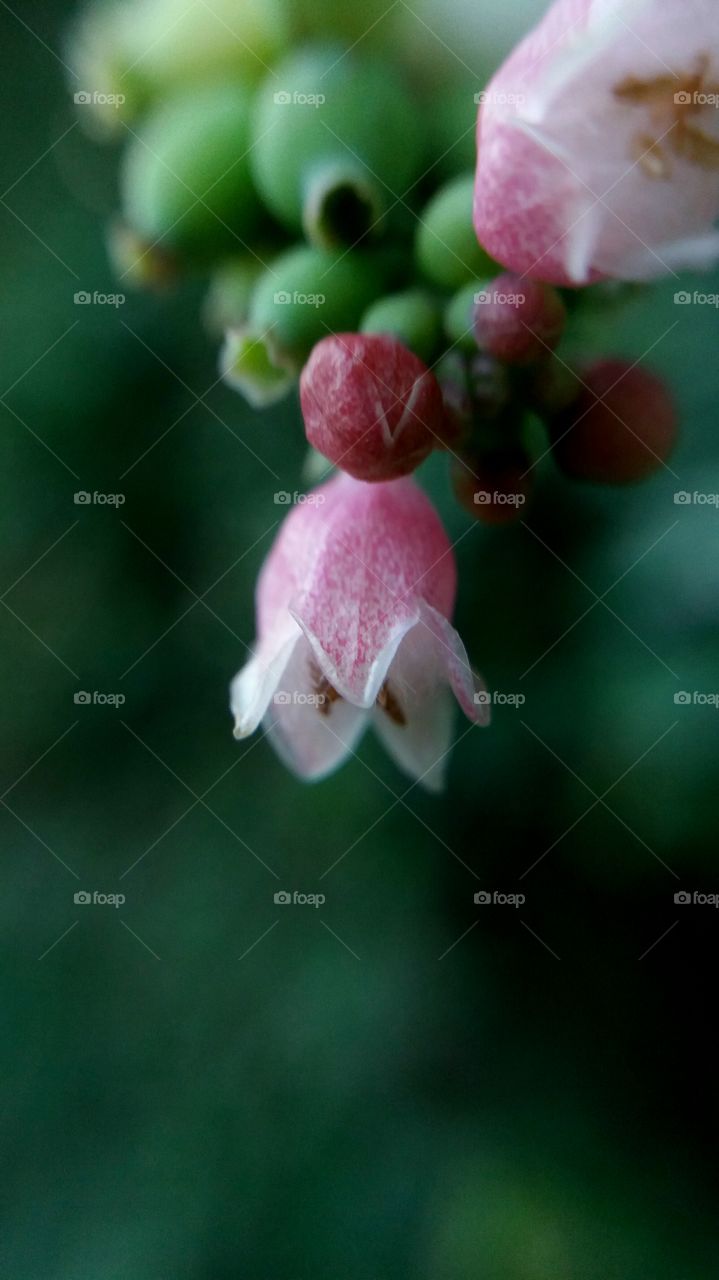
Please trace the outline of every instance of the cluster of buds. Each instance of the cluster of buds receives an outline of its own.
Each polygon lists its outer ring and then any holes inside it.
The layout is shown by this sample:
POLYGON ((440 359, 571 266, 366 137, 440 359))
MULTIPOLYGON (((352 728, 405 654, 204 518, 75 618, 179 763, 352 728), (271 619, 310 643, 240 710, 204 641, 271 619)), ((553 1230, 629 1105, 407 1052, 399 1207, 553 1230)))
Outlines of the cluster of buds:
POLYGON ((371 718, 401 766, 434 786, 448 738, 447 692, 451 687, 470 718, 483 722, 487 708, 451 620, 455 589, 453 550, 430 503, 410 477, 435 449, 446 454, 457 500, 476 520, 496 526, 522 518, 541 459, 551 455, 565 476, 617 485, 640 480, 665 463, 677 431, 670 393, 655 374, 614 354, 587 366, 565 358, 584 285, 604 280, 643 280, 664 270, 711 261, 719 252, 719 139, 696 94, 709 88, 719 38, 718 11, 709 0, 686 0, 693 22, 670 0, 641 0, 629 35, 617 0, 557 0, 537 29, 518 46, 482 92, 462 99, 462 113, 442 110, 451 91, 405 57, 407 6, 399 5, 381 53, 357 37, 384 25, 364 7, 360 32, 348 7, 297 0, 220 0, 186 9, 175 0, 118 0, 82 26, 76 42, 89 68, 101 66, 110 85, 121 75, 132 101, 121 173, 121 215, 110 240, 121 275, 150 286, 198 268, 211 276, 204 321, 221 343, 221 376, 259 410, 298 390, 307 443, 338 474, 287 516, 258 589, 258 639, 253 658, 234 681, 232 699, 238 737, 266 720, 279 751, 303 776, 318 777, 339 763, 371 718), (471 129, 478 101, 478 163, 472 170, 460 141, 471 129), (645 66, 647 49, 672 75, 645 66))

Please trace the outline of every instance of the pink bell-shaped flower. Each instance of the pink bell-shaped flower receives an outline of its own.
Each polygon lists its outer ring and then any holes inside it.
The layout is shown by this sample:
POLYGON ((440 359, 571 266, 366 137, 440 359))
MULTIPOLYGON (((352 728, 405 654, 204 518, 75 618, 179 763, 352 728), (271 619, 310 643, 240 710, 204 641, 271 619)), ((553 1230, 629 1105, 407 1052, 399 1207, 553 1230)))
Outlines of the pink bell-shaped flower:
POLYGON ((280 757, 301 777, 315 780, 335 770, 354 749, 370 721, 400 768, 431 790, 440 790, 451 741, 452 691, 470 720, 486 724, 490 715, 483 684, 470 668, 464 646, 450 621, 456 593, 456 569, 452 547, 431 501, 408 477, 369 485, 341 473, 310 494, 287 515, 259 577, 256 597, 257 639, 253 655, 231 684, 231 705, 238 739, 249 735, 263 722, 280 757))
POLYGON ((480 107, 474 222, 480 243, 497 261, 519 273, 559 285, 579 285, 604 277, 641 281, 683 269, 710 266, 719 256, 719 9, 718 0, 556 0, 540 24, 519 44, 488 85, 480 107))

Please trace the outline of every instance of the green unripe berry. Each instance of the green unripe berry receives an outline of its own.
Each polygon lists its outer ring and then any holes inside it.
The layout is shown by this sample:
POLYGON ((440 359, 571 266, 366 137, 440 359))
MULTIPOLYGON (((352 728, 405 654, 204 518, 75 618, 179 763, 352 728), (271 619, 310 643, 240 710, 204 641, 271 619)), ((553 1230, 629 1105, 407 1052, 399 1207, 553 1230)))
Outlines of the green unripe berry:
POLYGON ((375 45, 386 46, 389 52, 399 24, 397 12, 389 8, 386 0, 363 0, 361 5, 348 4, 346 0, 325 0, 320 4, 315 0, 285 0, 285 7, 291 22, 293 37, 303 39, 337 37, 352 44, 360 39, 375 45))
POLYGON ((258 333, 246 326, 239 329, 228 331, 220 355, 219 366, 222 377, 227 384, 242 394, 249 404, 256 409, 262 409, 276 403, 287 395, 297 378, 299 370, 294 361, 285 358, 272 346, 270 333, 258 333))
POLYGON ((419 174, 424 156, 419 114, 413 99, 398 80, 396 69, 362 59, 335 46, 313 46, 289 57, 277 67, 277 72, 259 91, 253 118, 251 163, 257 186, 268 207, 285 226, 295 233, 303 230, 311 242, 325 248, 353 245, 365 235, 386 230, 386 213, 419 174))
POLYGON ((313 347, 330 332, 354 330, 369 302, 387 285, 388 270, 385 256, 357 252, 340 255, 302 245, 273 260, 272 267, 261 275, 253 289, 245 323, 227 333, 220 359, 221 372, 226 382, 244 395, 251 405, 260 408, 273 404, 289 392, 313 347))
POLYGON ((477 275, 496 271, 496 265, 478 243, 472 220, 474 174, 468 173, 452 179, 436 193, 423 210, 416 237, 416 257, 419 268, 430 282, 447 289, 456 289, 477 275))
POLYGON ((361 318, 360 331, 367 333, 384 333, 394 335, 426 363, 431 362, 438 348, 441 336, 441 313, 436 301, 423 290, 414 289, 389 295, 374 302, 361 318))
POLYGON ((256 283, 266 266, 261 259, 266 255, 245 254, 225 261, 213 273, 203 305, 203 318, 205 326, 210 333, 221 336, 229 329, 237 329, 247 320, 252 296, 256 283))
POLYGON ((444 330, 451 343, 456 345, 460 351, 475 352, 477 348, 476 339, 474 335, 474 316, 476 305, 476 295, 483 291, 492 282, 489 280, 475 280, 462 286, 448 303, 444 313, 444 330))
POLYGON ((99 141, 113 140, 124 135, 125 126, 135 119, 145 105, 148 96, 139 59, 140 50, 136 48, 134 29, 134 10, 127 4, 108 4, 101 7, 95 3, 86 8, 73 25, 68 42, 68 61, 74 70, 72 92, 78 107, 78 119, 86 132, 99 141))
POLYGON ((108 227, 106 237, 108 257, 117 276, 128 285, 139 289, 160 291, 174 285, 180 273, 180 267, 175 258, 158 245, 151 245, 120 220, 113 220, 108 227))
POLYGON ((252 182, 247 155, 249 147, 249 92, 240 85, 225 82, 180 92, 161 102, 145 121, 126 151, 121 180, 124 215, 134 230, 152 244, 161 242, 163 247, 178 254, 210 259, 243 247, 243 239, 254 233, 262 213, 252 182))
POLYGON ((273 261, 272 268, 262 275, 254 290, 249 310, 249 324, 255 333, 270 333, 272 345, 285 355, 303 363, 316 342, 330 333, 355 330, 369 303, 387 286, 387 269, 384 256, 357 252, 340 255, 305 245, 290 250, 273 261))
POLYGON ((123 7, 131 15, 138 70, 151 93, 155 96, 194 83, 212 83, 231 76, 244 83, 256 82, 267 73, 268 67, 280 52, 289 45, 290 35, 282 0, 211 0, 210 4, 201 0, 132 0, 123 7))

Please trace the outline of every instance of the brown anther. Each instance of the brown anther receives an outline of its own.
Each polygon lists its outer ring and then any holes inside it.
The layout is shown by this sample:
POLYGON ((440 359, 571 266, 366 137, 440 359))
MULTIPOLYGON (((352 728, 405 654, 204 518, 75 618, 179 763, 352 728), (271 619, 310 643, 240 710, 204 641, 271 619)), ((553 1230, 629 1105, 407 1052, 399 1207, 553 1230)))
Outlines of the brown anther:
POLYGON ((672 176, 671 165, 666 152, 701 168, 713 170, 719 168, 719 142, 690 119, 711 105, 710 97, 719 98, 719 88, 707 81, 710 59, 708 54, 700 56, 695 73, 682 77, 659 76, 645 81, 629 76, 614 87, 614 96, 632 105, 648 108, 650 121, 657 134, 638 134, 633 141, 634 161, 648 177, 663 180, 672 176))
POLYGON ((327 716, 330 712, 333 704, 337 701, 342 699, 342 695, 334 688, 321 671, 318 665, 314 659, 310 659, 310 673, 314 692, 317 696, 316 706, 320 714, 327 716))
POLYGON ((399 726, 405 726, 407 722, 406 717, 399 702, 386 681, 381 687, 377 697, 376 704, 379 707, 386 713, 393 722, 399 726))

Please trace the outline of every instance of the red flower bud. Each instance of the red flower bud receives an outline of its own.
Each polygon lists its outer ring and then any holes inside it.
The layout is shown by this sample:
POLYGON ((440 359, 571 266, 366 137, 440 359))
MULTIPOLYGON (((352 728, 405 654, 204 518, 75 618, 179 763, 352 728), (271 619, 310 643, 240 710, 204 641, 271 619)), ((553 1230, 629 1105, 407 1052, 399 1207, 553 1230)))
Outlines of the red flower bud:
POLYGON ((300 395, 307 439, 313 447, 356 479, 382 482, 410 473, 425 459, 435 445, 442 445, 445 434, 443 397, 437 380, 418 357, 391 335, 350 333, 330 335, 316 345, 302 373, 300 383, 300 395))
POLYGON ((566 316, 565 307, 557 291, 550 286, 504 272, 475 295, 474 330, 476 339, 481 348, 502 361, 515 364, 526 364, 542 358, 556 346, 563 332, 566 316))
POLYGON ((640 480, 657 469, 669 455, 676 437, 677 423, 675 408, 669 391, 658 377, 647 370, 623 360, 608 359, 596 363, 582 374, 583 387, 571 405, 553 419, 550 425, 554 456, 562 471, 574 478, 603 483, 628 483, 640 480))

